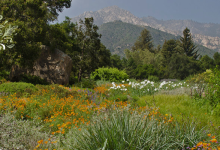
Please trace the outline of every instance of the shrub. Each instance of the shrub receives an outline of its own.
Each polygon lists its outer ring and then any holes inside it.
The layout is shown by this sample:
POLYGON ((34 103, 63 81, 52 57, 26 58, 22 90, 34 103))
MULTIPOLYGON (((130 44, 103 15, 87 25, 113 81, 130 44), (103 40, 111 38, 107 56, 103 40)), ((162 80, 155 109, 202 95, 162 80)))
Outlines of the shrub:
POLYGON ((91 79, 98 80, 102 80, 114 82, 121 82, 121 81, 129 78, 129 76, 124 72, 126 71, 120 71, 116 68, 98 68, 100 69, 96 69, 91 75, 91 79))
POLYGON ((19 93, 19 94, 29 91, 29 92, 33 92, 38 90, 38 88, 36 88, 33 84, 21 82, 10 82, 8 83, 4 83, 0 85, 0 92, 8 93, 12 94, 15 93, 19 93))
POLYGON ((21 78, 20 82, 33 83, 31 84, 37 85, 35 84, 49 85, 49 83, 43 79, 37 76, 32 75, 28 74, 29 75, 24 74, 20 76, 22 77, 21 78))
POLYGON ((156 82, 160 81, 158 80, 160 79, 156 76, 148 76, 148 80, 156 82))
POLYGON ((94 80, 90 79, 86 79, 82 78, 81 82, 79 82, 73 85, 81 88, 87 88, 94 89, 96 86, 96 82, 94 80))

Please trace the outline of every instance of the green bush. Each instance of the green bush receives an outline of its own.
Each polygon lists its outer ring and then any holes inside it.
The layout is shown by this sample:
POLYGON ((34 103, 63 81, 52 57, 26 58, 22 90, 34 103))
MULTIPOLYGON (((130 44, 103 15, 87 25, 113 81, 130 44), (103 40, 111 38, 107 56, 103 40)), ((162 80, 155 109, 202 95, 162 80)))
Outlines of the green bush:
POLYGON ((160 81, 158 80, 160 79, 156 76, 148 76, 148 80, 156 82, 160 81))
POLYGON ((8 83, 4 83, 0 85, 0 92, 8 93, 11 94, 18 93, 20 94, 26 92, 30 93, 34 92, 38 90, 38 88, 36 88, 33 84, 21 82, 10 82, 8 83))
POLYGON ((114 82, 121 82, 121 81, 129 78, 129 76, 124 72, 126 71, 120 71, 116 68, 98 68, 100 69, 96 69, 91 75, 91 79, 98 80, 102 80, 114 82))
POLYGON ((90 79, 88 79, 82 78, 81 82, 79 82, 73 85, 81 88, 87 88, 94 89, 96 86, 96 82, 94 80, 90 79))
POLYGON ((49 85, 49 83, 43 79, 37 76, 31 75, 27 74, 29 75, 24 74, 22 75, 21 76, 20 82, 33 83, 31 84, 37 85, 35 84, 49 85))

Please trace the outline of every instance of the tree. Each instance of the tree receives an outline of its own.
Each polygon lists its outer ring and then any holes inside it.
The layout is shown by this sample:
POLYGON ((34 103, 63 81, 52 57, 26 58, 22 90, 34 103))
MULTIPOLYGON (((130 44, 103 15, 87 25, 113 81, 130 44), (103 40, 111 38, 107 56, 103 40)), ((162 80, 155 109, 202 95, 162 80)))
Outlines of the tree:
POLYGON ((142 65, 138 65, 136 69, 135 70, 136 78, 141 79, 149 79, 147 78, 151 75, 157 76, 158 75, 158 71, 156 70, 152 64, 146 64, 142 65))
POLYGON ((207 55, 205 55, 200 59, 200 63, 204 71, 207 69, 210 69, 215 67, 214 62, 214 60, 207 55))
POLYGON ((180 47, 182 47, 186 56, 190 57, 194 57, 192 58, 197 59, 199 55, 198 53, 197 55, 198 50, 196 50, 197 46, 194 45, 193 41, 192 36, 189 29, 187 27, 183 32, 183 37, 180 38, 180 47))
POLYGON ((216 52, 216 54, 215 52, 213 56, 215 65, 216 65, 220 66, 220 53, 218 52, 216 52))
POLYGON ((176 49, 175 49, 177 45, 177 44, 176 40, 172 39, 167 41, 165 39, 165 41, 162 48, 161 52, 163 56, 163 64, 165 68, 169 63, 170 61, 170 59, 175 52, 176 54, 176 49))
POLYGON ((119 55, 115 54, 111 56, 111 66, 114 68, 116 68, 120 70, 122 69, 122 60, 121 60, 119 55))
POLYGON ((105 67, 110 66, 111 62, 110 59, 111 53, 100 41, 101 36, 97 32, 98 28, 97 26, 93 24, 93 18, 85 18, 85 21, 81 20, 80 21, 78 26, 78 24, 74 24, 71 22, 69 17, 65 17, 65 21, 59 24, 55 25, 58 26, 57 31, 55 29, 53 33, 50 35, 55 36, 53 43, 61 43, 62 48, 64 52, 72 58, 73 62, 72 74, 74 74, 74 76, 78 76, 78 81, 81 81, 82 75, 83 77, 86 73, 88 75, 96 69, 100 67, 105 67), (63 32, 64 29, 64 34, 63 32))
POLYGON ((93 24, 94 21, 92 17, 90 18, 85 18, 85 21, 84 21, 80 19, 79 23, 80 25, 77 30, 77 44, 80 49, 78 50, 80 50, 77 56, 78 58, 79 56, 79 61, 77 64, 79 68, 78 81, 81 81, 82 74, 83 74, 86 69, 87 69, 89 74, 94 70, 98 68, 97 61, 97 53, 100 48, 100 41, 101 35, 97 33, 98 28, 99 27, 93 24))
POLYGON ((150 33, 147 29, 144 29, 141 33, 141 34, 136 42, 135 41, 133 48, 132 46, 132 51, 137 51, 138 49, 142 50, 146 49, 150 51, 150 52, 154 52, 153 46, 154 47, 152 40, 152 37, 150 33))
POLYGON ((165 77, 170 78, 174 78, 183 80, 184 79, 188 76, 194 74, 199 73, 201 70, 201 68, 198 62, 199 61, 197 61, 190 57, 185 56, 187 55, 178 54, 176 53, 175 55, 174 53, 170 59, 170 61, 165 72, 165 77))
POLYGON ((12 25, 17 25, 18 27, 16 30, 17 35, 14 35, 13 38, 16 44, 13 48, 4 52, 0 57, 4 57, 8 55, 7 59, 12 61, 11 67, 14 64, 18 64, 22 67, 28 67, 32 68, 34 62, 40 55, 41 50, 40 45, 44 44, 46 40, 51 37, 48 37, 50 30, 49 21, 54 21, 58 15, 57 11, 62 12, 63 7, 69 8, 71 4, 71 0, 52 0, 54 1, 48 0, 8 0, 0 1, 0 14, 4 16, 12 25))

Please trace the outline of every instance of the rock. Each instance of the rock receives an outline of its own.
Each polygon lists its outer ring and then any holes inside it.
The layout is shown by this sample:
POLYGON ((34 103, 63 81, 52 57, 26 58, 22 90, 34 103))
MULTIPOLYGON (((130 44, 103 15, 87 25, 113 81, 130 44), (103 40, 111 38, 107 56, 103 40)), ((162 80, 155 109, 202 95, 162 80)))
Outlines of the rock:
POLYGON ((178 80, 176 79, 161 79, 160 82, 166 81, 167 82, 171 81, 172 82, 178 82, 178 80))
POLYGON ((18 67, 20 66, 15 65, 12 67, 9 78, 10 78, 10 81, 19 81, 20 79, 20 75, 25 73, 26 74, 34 75, 40 77, 49 83, 54 84, 52 83, 56 84, 65 85, 69 83, 69 80, 72 67, 72 59, 67 55, 63 52, 57 49, 55 49, 54 53, 50 51, 50 49, 48 46, 42 45, 41 46, 42 51, 40 56, 34 64, 33 69, 25 69, 18 67))

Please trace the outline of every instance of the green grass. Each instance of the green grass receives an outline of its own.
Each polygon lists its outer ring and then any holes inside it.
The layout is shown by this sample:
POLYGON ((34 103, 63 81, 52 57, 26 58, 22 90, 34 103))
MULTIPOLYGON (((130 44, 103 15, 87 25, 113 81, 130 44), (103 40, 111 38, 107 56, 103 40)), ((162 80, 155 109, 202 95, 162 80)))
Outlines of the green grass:
POLYGON ((144 96, 140 98, 137 102, 139 106, 143 106, 147 105, 159 107, 162 114, 167 114, 171 115, 179 122, 191 121, 189 122, 195 121, 199 124, 200 128, 201 128, 205 126, 211 127, 210 128, 212 132, 216 132, 216 134, 220 135, 220 128, 218 127, 220 124, 220 116, 215 116, 211 115, 211 106, 206 103, 202 105, 198 105, 198 102, 187 95, 154 95, 156 96, 150 95, 152 96, 144 96))

